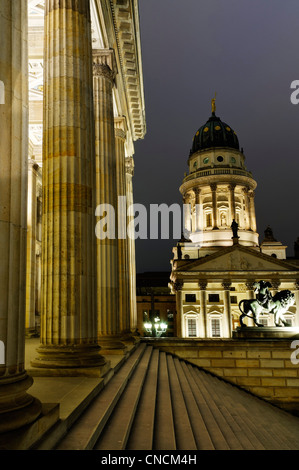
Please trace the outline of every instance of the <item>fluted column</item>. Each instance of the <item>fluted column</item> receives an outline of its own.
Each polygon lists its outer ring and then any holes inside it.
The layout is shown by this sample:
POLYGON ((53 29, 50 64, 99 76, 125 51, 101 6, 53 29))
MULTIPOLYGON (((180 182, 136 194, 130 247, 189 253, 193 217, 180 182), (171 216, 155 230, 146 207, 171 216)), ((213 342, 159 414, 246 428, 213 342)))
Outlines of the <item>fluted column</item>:
POLYGON ((184 319, 182 305, 182 297, 183 281, 179 280, 174 283, 173 287, 176 294, 176 301, 177 321, 177 332, 176 336, 178 337, 182 337, 182 333, 184 330, 183 325, 184 319))
POLYGON ((43 173, 42 292, 41 344, 38 350, 39 356, 31 365, 47 370, 44 374, 69 375, 101 374, 105 361, 97 344, 97 336, 95 274, 94 256, 95 252, 95 206, 94 191, 95 185, 94 128, 92 84, 91 29, 89 3, 84 0, 70 0, 66 1, 45 0, 44 100, 43 173))
POLYGON ((206 295, 207 281, 203 280, 200 280, 198 284, 200 291, 200 317, 201 321, 202 335, 199 335, 206 339, 208 335, 207 330, 207 322, 206 301, 206 295))
POLYGON ((196 231, 200 231, 203 227, 201 224, 202 218, 202 212, 201 195, 201 191, 199 188, 195 188, 194 190, 195 196, 195 215, 196 219, 195 228, 196 231))
POLYGON ((117 200, 117 173, 116 150, 113 105, 113 89, 117 68, 113 49, 93 50, 93 73, 94 95, 95 126, 96 162, 96 206, 106 204, 113 208, 115 215, 115 237, 97 237, 97 295, 98 327, 98 340, 104 351, 111 353, 123 353, 125 346, 119 341, 120 335, 119 299, 118 256, 118 247, 117 200))
POLYGON ((230 227, 234 219, 236 219, 235 203, 235 193, 234 193, 236 185, 232 184, 228 186, 229 192, 229 199, 230 217, 229 225, 230 227))
POLYGON ((255 204, 254 199, 255 195, 254 191, 250 190, 248 193, 249 201, 249 207, 250 223, 250 227, 252 231, 256 232, 257 228, 256 221, 255 204))
POLYGON ((36 281, 36 250, 37 228, 37 176, 38 166, 32 159, 29 163, 28 172, 28 200, 27 223, 27 259, 26 282, 26 320, 25 324, 26 334, 29 335, 35 332, 35 303, 36 281))
POLYGON ((125 145, 126 139, 126 129, 127 131, 126 120, 124 117, 118 117, 114 119, 115 127, 116 157, 116 178, 117 184, 118 206, 118 272, 119 294, 119 310, 120 330, 122 335, 126 335, 130 334, 130 294, 129 271, 129 259, 127 233, 127 218, 126 183, 125 145))
POLYGON ((218 229, 217 210, 217 184, 215 183, 213 183, 209 186, 211 187, 212 195, 212 205, 213 223, 213 229, 218 229))
MULTIPOLYGON (((246 287, 247 295, 248 299, 255 299, 255 295, 254 286, 255 281, 248 281, 245 283, 246 287)), ((255 326, 253 319, 249 317, 247 317, 248 326, 255 326)))
MULTIPOLYGON (((136 267, 135 244, 135 240, 132 223, 129 222, 135 217, 131 216, 127 218, 129 228, 127 233, 128 237, 127 241, 128 243, 129 272, 129 280, 130 302, 130 328, 133 333, 137 331, 137 311, 136 288, 136 267)), ((126 171, 126 183, 127 205, 127 209, 134 204, 133 187, 134 165, 134 161, 133 157, 129 157, 125 159, 126 171)))
POLYGON ((228 338, 231 338, 232 334, 232 326, 231 309, 230 294, 231 282, 229 281, 225 281, 221 284, 224 290, 224 312, 226 327, 224 332, 224 336, 228 338))
POLYGON ((0 433, 11 431, 31 423, 40 415, 41 403, 26 392, 34 382, 24 369, 25 341, 26 238, 27 220, 27 170, 28 148, 28 80, 27 69, 28 65, 27 42, 27 3, 22 0, 0 1, 0 25, 1 35, 5 40, 0 49, 0 71, 5 90, 5 96, 0 107, 0 143, 1 147, 0 158, 0 285, 1 292, 0 301, 0 342, 1 346, 0 369, 0 433))

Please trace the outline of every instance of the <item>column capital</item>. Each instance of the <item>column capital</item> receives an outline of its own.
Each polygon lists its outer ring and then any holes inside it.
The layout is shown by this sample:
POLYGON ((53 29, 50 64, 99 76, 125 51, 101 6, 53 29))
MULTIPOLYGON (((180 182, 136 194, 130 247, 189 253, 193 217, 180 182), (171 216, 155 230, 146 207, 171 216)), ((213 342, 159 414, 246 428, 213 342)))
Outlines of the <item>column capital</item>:
POLYGON ((173 285, 174 290, 177 292, 182 290, 184 282, 182 280, 178 280, 174 282, 173 285))
POLYGON ((212 192, 216 191, 217 189, 217 183, 211 183, 210 186, 212 192))
POLYGON ((299 279, 298 279, 294 282, 294 286, 295 290, 299 290, 299 279))
POLYGON ((205 290, 207 286, 208 282, 205 280, 200 280, 199 279, 198 284, 200 290, 205 290))
POLYGON ((226 280, 222 282, 222 286, 224 290, 230 290, 231 286, 231 281, 227 280, 226 280))
POLYGON ((103 77, 113 82, 118 72, 116 60, 115 53, 113 49, 95 49, 92 51, 93 55, 93 75, 97 77, 103 77))
POLYGON ((232 183, 228 185, 229 192, 230 191, 234 191, 236 187, 236 184, 232 183))
POLYGON ((248 281, 245 283, 247 291, 248 290, 254 290, 255 286, 254 286, 256 281, 252 280, 253 281, 248 281))
POLYGON ((126 174, 128 174, 132 176, 134 176, 134 161, 133 157, 127 157, 125 160, 126 174))
POLYGON ((125 116, 121 117, 115 117, 114 120, 115 136, 118 137, 123 140, 126 140, 127 130, 128 130, 126 118, 125 116))
POLYGON ((272 280, 271 279, 271 283, 272 289, 276 290, 280 287, 281 283, 281 281, 276 279, 272 280))

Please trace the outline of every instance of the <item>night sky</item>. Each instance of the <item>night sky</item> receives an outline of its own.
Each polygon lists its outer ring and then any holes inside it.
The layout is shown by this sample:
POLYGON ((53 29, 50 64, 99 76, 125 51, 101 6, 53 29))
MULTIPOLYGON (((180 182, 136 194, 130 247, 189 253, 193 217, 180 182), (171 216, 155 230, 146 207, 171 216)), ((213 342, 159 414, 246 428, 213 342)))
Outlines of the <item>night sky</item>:
MULTIPOLYGON (((299 106, 291 103, 291 83, 299 78, 298 60, 299 28, 299 0, 145 0, 139 0, 147 130, 145 139, 135 143, 134 202, 146 205, 182 203, 179 187, 182 183, 193 138, 197 130, 207 121, 211 114, 211 100, 217 91, 216 115, 235 130, 245 154, 247 168, 258 183, 255 200, 258 232, 262 243, 267 225, 272 227, 275 238, 288 246, 287 255, 293 256, 293 245, 299 234, 298 200, 299 174, 299 106)), ((136 240, 137 272, 152 271, 167 271, 171 269, 172 248, 178 240, 136 240)))

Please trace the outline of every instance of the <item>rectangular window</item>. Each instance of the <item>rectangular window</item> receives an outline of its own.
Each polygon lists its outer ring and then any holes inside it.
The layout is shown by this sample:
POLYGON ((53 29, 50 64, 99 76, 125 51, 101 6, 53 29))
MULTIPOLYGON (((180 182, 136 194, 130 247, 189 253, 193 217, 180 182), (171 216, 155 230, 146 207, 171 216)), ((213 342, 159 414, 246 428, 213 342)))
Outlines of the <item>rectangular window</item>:
POLYGON ((220 337, 220 320, 218 319, 212 319, 211 321, 212 337, 220 337))
POLYGON ((209 302, 219 302, 219 294, 209 294, 209 302))
POLYGON ((230 300, 232 304, 237 304, 238 303, 237 300, 237 296, 230 296, 230 300))
POLYGON ((196 294, 186 294, 185 297, 185 301, 188 302, 196 302, 196 294))
POLYGON ((196 320, 194 319, 188 319, 188 337, 195 337, 197 336, 196 331, 196 320))

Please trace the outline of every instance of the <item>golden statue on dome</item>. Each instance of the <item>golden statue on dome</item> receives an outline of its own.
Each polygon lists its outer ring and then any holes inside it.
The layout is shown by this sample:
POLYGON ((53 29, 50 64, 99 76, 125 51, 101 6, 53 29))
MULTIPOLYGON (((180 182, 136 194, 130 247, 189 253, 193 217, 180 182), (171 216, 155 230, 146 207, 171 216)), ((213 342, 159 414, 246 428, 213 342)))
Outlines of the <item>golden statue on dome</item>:
POLYGON ((216 94, 215 92, 215 96, 212 100, 212 114, 215 114, 216 110, 216 94))

